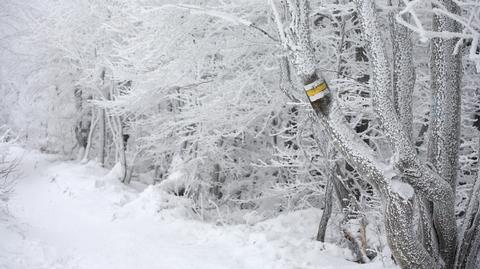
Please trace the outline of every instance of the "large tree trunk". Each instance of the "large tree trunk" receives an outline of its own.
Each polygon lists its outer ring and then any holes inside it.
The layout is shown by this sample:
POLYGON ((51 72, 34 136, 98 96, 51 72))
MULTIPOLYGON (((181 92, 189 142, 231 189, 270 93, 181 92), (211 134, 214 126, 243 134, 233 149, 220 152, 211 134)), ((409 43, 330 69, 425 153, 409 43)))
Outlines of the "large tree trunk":
MULTIPOLYGON (((415 72, 413 58, 413 49, 412 38, 409 29, 397 22, 395 18, 395 12, 390 13, 390 22, 393 51, 393 100, 400 122, 408 137, 411 145, 414 145, 413 134, 413 123, 412 100, 413 92, 415 84, 415 72)), ((433 258, 437 258, 438 252, 437 240, 433 228, 433 208, 432 203, 425 199, 421 195, 417 195, 417 201, 419 209, 419 237, 422 241, 423 245, 433 258)), ((402 18, 407 21, 409 18, 402 18)))
MULTIPOLYGON (((432 164, 439 175, 448 182, 454 193, 456 188, 460 137, 460 109, 461 93, 460 89, 461 75, 461 62, 460 54, 454 55, 454 51, 457 40, 451 39, 433 38, 431 45, 431 74, 432 108, 430 116, 428 152, 428 162, 432 164)), ((448 268, 453 268, 455 260, 455 248, 446 240, 437 234, 440 253, 444 260, 448 268)), ((440 31, 459 32, 459 26, 455 21, 445 16, 434 15, 433 20, 433 31, 440 31)), ((455 14, 460 15, 458 6, 451 0, 442 0, 441 2, 447 10, 455 14)), ((442 220, 445 216, 438 213, 439 210, 434 204, 433 209, 433 217, 435 229, 442 220)), ((455 203, 453 202, 445 206, 450 207, 450 211, 454 211, 455 203)))
MULTIPOLYGON (((451 39, 433 38, 431 44, 431 79, 432 101, 432 108, 430 116, 430 133, 428 147, 428 161, 433 164, 437 171, 450 185, 455 193, 458 165, 458 154, 460 139, 460 134, 461 70, 461 59, 460 54, 454 55, 454 50, 458 39, 451 39)), ((433 30, 438 31, 459 32, 459 26, 455 21, 445 16, 434 15, 433 20, 433 30)), ((451 0, 442 0, 441 2, 452 14, 456 14, 460 16, 458 6, 451 0)))

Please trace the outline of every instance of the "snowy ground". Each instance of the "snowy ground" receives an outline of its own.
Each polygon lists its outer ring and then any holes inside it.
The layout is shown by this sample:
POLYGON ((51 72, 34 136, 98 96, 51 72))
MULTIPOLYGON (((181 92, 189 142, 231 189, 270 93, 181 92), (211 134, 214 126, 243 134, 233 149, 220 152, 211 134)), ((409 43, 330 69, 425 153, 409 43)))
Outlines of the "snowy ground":
POLYGON ((312 240, 321 212, 310 210, 292 213, 252 225, 219 226, 201 222, 191 216, 187 201, 166 194, 153 187, 141 191, 124 186, 112 180, 108 172, 92 163, 82 165, 74 162, 62 162, 55 156, 23 151, 19 148, 12 148, 14 154, 23 156, 20 168, 21 173, 13 195, 8 203, 10 218, 1 218, 0 229, 0 269, 124 269, 201 269, 330 268, 384 268, 380 260, 364 266, 347 261, 348 251, 329 244, 323 244, 312 240))

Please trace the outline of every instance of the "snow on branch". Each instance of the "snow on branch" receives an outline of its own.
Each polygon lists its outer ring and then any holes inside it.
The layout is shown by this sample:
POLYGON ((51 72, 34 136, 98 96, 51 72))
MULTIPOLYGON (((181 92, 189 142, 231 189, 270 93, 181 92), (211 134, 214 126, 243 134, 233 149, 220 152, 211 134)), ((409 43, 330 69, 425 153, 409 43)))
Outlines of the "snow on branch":
POLYGON ((184 4, 166 4, 156 8, 157 9, 173 8, 186 10, 193 14, 197 14, 206 15, 218 18, 237 26, 241 25, 249 27, 258 31, 270 39, 274 41, 279 41, 266 31, 253 23, 253 22, 230 13, 225 12, 214 9, 201 7, 200 6, 184 4))
POLYGON ((397 22, 403 25, 419 35, 422 42, 426 42, 430 39, 434 38, 453 39, 457 38, 459 39, 453 53, 457 54, 459 50, 466 42, 470 42, 469 55, 469 59, 476 63, 477 71, 480 70, 480 55, 477 51, 480 34, 480 4, 476 1, 471 0, 461 1, 454 1, 455 5, 459 7, 463 16, 460 16, 452 12, 439 1, 435 0, 424 1, 416 0, 411 1, 403 0, 405 7, 397 14, 396 18, 397 22), (462 28, 462 32, 428 30, 424 26, 418 15, 418 11, 426 13, 431 13, 438 16, 443 16, 459 24, 462 28), (409 16, 412 21, 407 21, 409 16))

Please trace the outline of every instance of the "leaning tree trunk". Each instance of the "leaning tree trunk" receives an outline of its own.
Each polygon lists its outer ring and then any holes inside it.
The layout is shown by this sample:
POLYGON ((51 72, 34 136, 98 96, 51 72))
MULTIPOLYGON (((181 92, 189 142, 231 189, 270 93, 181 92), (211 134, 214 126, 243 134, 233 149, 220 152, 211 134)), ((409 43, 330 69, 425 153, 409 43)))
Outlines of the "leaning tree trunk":
MULTIPOLYGON (((353 168, 347 163, 336 158, 340 155, 335 149, 329 151, 329 155, 328 160, 334 160, 333 166, 329 165, 327 173, 328 177, 327 187, 325 191, 325 207, 319 225, 317 240, 323 242, 326 230, 332 209, 332 190, 334 190, 344 216, 340 226, 344 239, 347 240, 356 260, 361 263, 366 263, 369 259, 366 253, 366 223, 364 215, 357 213, 362 210, 359 207, 359 202, 361 190, 355 188, 355 178, 347 171, 353 168)), ((352 15, 340 15, 334 16, 332 26, 336 28, 335 34, 339 40, 336 49, 337 58, 336 61, 336 78, 339 79, 344 75, 345 70, 344 66, 345 60, 342 56, 345 48, 351 47, 351 43, 348 39, 348 35, 346 29, 347 21, 352 15)), ((363 57, 364 48, 356 48, 356 61, 365 61, 365 57, 363 57)), ((360 132, 362 126, 368 126, 369 121, 361 121, 361 124, 356 126, 355 130, 360 132)), ((364 82, 369 79, 367 75, 357 80, 364 82)), ((291 79, 288 80, 292 84, 291 79)), ((322 144, 317 142, 319 146, 322 144)))
POLYGON ((317 233, 316 240, 321 242, 325 242, 325 239, 328 222, 331 216, 333 203, 332 201, 333 199, 333 184, 332 179, 333 181, 332 175, 330 175, 327 181, 326 187, 325 188, 324 207, 319 225, 318 231, 317 233))

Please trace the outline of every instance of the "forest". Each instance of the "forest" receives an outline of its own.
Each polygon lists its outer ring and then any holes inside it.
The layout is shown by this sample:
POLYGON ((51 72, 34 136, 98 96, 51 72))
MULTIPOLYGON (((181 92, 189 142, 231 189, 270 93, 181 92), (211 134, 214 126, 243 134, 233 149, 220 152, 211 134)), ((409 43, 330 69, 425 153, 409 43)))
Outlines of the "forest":
POLYGON ((480 2, 475 0, 17 0, 1 0, 0 5, 0 239, 0 269, 257 269, 378 268, 480 269, 480 2))

